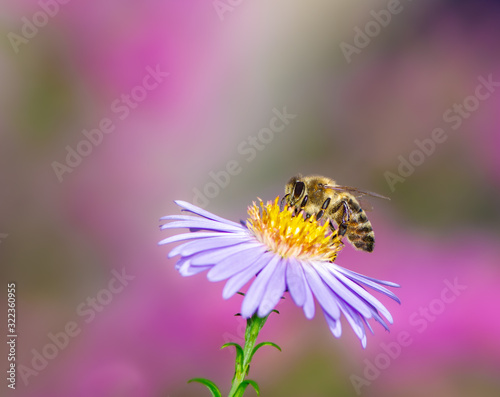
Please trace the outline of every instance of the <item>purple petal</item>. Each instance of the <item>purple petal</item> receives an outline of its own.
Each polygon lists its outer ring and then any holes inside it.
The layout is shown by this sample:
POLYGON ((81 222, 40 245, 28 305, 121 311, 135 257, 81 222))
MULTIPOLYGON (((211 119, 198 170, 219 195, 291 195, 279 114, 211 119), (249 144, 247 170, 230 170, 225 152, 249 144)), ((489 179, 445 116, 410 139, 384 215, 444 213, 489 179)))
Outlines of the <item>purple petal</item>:
POLYGON ((363 322, 371 332, 373 335, 374 333, 374 332, 371 326, 368 322, 367 319, 366 319, 358 314, 358 316, 363 322))
POLYGON ((327 285, 323 281, 314 268, 312 264, 303 267, 307 281, 316 298, 324 310, 334 319, 338 319, 340 316, 340 310, 335 295, 327 285))
MULTIPOLYGON (((161 240, 157 245, 162 245, 175 242, 187 240, 204 238, 215 237, 225 236, 229 235, 225 232, 201 232, 197 233, 186 233, 174 235, 165 239, 161 240)), ((241 236, 245 235, 242 232, 241 236)), ((233 235, 239 235, 234 233, 233 235)))
POLYGON ((178 270, 181 275, 190 265, 190 261, 188 260, 184 260, 186 261, 180 261, 177 263, 178 267, 177 271, 178 270))
POLYGON ((229 257, 232 257, 233 255, 251 248, 261 247, 262 245, 260 243, 250 242, 252 243, 245 242, 234 245, 226 247, 207 250, 194 255, 191 260, 192 264, 196 266, 201 265, 215 265, 229 257))
POLYGON ((339 298, 339 299, 344 301, 351 306, 361 313, 364 317, 371 318, 371 311, 367 306, 364 300, 354 293, 343 284, 336 278, 334 273, 330 272, 328 268, 329 264, 324 265, 323 263, 315 263, 315 268, 323 280, 333 291, 339 298))
POLYGON ((330 316, 326 311, 323 311, 325 318, 330 329, 330 330, 335 337, 338 338, 341 336, 342 332, 341 322, 340 319, 335 319, 330 316))
MULTIPOLYGON (((378 322, 388 331, 389 331, 389 327, 388 326, 385 322, 383 318, 379 315, 379 313, 375 310, 373 313, 373 318, 378 322)), ((392 322, 392 318, 389 320, 391 324, 392 322)))
POLYGON ((241 313, 244 318, 250 318, 255 312, 261 303, 266 287, 269 282, 271 277, 280 261, 280 256, 274 255, 271 260, 263 270, 258 274, 256 278, 251 285, 248 290, 243 301, 242 306, 241 313))
POLYGON ((207 220, 199 217, 200 216, 185 215, 179 214, 175 214, 177 215, 171 215, 165 216, 160 218, 160 220, 169 221, 175 220, 180 221, 190 221, 207 220))
POLYGON ((286 287, 285 278, 286 264, 286 260, 280 258, 280 259, 275 270, 270 278, 258 309, 257 314, 260 317, 264 317, 271 313, 271 312, 280 301, 285 291, 286 287))
POLYGON ((192 221, 176 221, 165 224, 161 226, 161 230, 177 228, 191 228, 203 230, 213 230, 229 232, 241 232, 246 229, 242 227, 236 227, 219 222, 200 218, 192 221))
POLYGON ((208 270, 213 266, 210 265, 206 266, 198 266, 194 267, 192 266, 186 267, 182 267, 179 269, 179 273, 183 276, 189 276, 197 274, 204 271, 208 270))
POLYGON ((307 282, 304 283, 305 289, 305 300, 304 304, 303 309, 305 316, 307 319, 311 319, 314 317, 315 313, 315 304, 313 295, 311 290, 307 282))
POLYGON ((229 235, 229 237, 215 237, 192 241, 182 244, 173 248, 168 255, 169 259, 170 258, 177 255, 188 256, 192 255, 196 253, 204 251, 223 247, 235 245, 248 241, 248 236, 240 237, 229 235))
POLYGON ((182 258, 178 260, 175 265, 175 269, 178 270, 183 266, 183 264, 189 261, 189 258, 182 258))
POLYGON ((306 298, 306 282, 304 273, 301 266, 300 262, 295 259, 290 257, 288 261, 286 273, 286 281, 289 292, 296 305, 300 307, 304 305, 306 298))
POLYGON ((361 342, 363 349, 365 349, 367 345, 367 339, 366 332, 363 336, 363 339, 362 337, 361 342))
POLYGON ((369 277, 360 274, 341 267, 337 265, 333 264, 336 270, 337 270, 352 280, 358 282, 386 295, 395 300, 396 302, 401 303, 398 297, 394 293, 387 289, 379 285, 380 284, 387 285, 393 287, 401 287, 397 284, 386 281, 379 280, 369 277))
POLYGON ((173 201, 185 210, 215 221, 226 223, 226 224, 236 226, 241 228, 243 227, 239 224, 218 216, 200 208, 190 203, 180 200, 173 201))
POLYGON ((273 254, 265 253, 260 258, 250 266, 244 269, 230 278, 225 285, 222 294, 223 298, 227 299, 236 293, 262 269, 271 261, 274 256, 273 254))
MULTIPOLYGON (((346 303, 341 301, 339 303, 341 309, 345 316, 358 338, 362 341, 365 334, 365 331, 363 323, 360 319, 359 315, 346 303)), ((371 318, 371 312, 370 315, 371 318)))
POLYGON ((266 248, 261 246, 248 248, 244 251, 220 261, 207 273, 208 280, 214 282, 223 280, 233 276, 255 263, 265 252, 266 248))
POLYGON ((336 272, 337 278, 345 284, 349 288, 377 309, 392 323, 392 317, 390 313, 381 302, 374 297, 358 284, 351 280, 349 278, 338 272, 336 272))

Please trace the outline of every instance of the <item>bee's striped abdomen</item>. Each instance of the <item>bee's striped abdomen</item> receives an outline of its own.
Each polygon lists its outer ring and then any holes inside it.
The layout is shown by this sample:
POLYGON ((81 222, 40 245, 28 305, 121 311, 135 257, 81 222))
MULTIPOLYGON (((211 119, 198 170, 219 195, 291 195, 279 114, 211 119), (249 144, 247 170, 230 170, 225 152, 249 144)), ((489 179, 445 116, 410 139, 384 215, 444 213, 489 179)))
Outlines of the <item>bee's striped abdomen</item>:
POLYGON ((372 226, 365 213, 356 199, 349 195, 344 195, 344 196, 335 207, 336 210, 334 216, 336 223, 340 226, 344 220, 346 220, 347 226, 345 235, 350 242, 357 248, 368 252, 372 252, 374 248, 374 234, 372 226), (347 218, 344 214, 344 206, 341 201, 346 202, 349 212, 347 218))

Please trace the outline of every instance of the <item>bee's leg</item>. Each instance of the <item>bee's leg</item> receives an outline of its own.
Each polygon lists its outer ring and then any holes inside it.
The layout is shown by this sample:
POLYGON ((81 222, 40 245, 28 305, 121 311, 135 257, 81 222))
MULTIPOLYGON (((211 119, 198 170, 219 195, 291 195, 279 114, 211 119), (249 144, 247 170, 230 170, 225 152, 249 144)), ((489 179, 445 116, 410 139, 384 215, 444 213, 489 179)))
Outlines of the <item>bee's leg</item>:
POLYGON ((306 212, 305 214, 304 208, 308 200, 308 196, 306 194, 300 204, 295 203, 294 208, 294 216, 296 216, 302 213, 306 215, 306 219, 310 217, 310 213, 308 216, 306 212))
POLYGON ((339 225, 338 232, 340 236, 344 236, 347 230, 348 223, 350 219, 350 210, 345 200, 342 200, 341 204, 343 205, 344 210, 341 223, 339 225))
POLYGON ((324 202, 322 206, 322 209, 317 213, 316 218, 318 220, 323 216, 325 211, 329 205, 331 200, 330 198, 327 198, 324 202))
POLYGON ((280 202, 280 211, 284 210, 283 209, 283 204, 286 199, 290 194, 286 194, 285 197, 284 195, 280 202))
POLYGON ((327 198, 324 202, 322 206, 322 209, 325 210, 326 210, 330 203, 331 199, 329 198, 327 198))

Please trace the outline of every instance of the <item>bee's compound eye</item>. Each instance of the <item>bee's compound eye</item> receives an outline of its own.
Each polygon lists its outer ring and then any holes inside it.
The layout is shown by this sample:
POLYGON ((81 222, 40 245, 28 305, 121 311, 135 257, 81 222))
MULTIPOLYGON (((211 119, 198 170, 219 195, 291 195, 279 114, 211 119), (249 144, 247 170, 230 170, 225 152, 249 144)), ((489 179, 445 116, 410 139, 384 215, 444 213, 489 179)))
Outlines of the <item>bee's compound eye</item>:
POLYGON ((297 199, 302 195, 305 186, 303 182, 296 182, 295 187, 294 185, 293 195, 295 199, 297 199))

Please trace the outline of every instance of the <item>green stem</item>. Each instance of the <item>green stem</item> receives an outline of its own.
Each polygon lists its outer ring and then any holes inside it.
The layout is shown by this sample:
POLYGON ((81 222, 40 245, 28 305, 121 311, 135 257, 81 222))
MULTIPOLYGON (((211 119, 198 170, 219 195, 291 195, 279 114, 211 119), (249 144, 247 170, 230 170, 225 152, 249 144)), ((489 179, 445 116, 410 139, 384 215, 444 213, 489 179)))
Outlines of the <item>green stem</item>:
POLYGON ((235 367, 235 373, 232 381, 232 385, 228 397, 233 397, 238 389, 238 388, 248 374, 251 360, 258 335, 266 321, 268 316, 261 318, 254 314, 251 318, 247 319, 247 324, 245 334, 245 344, 243 350, 243 359, 241 365, 237 363, 235 367))

